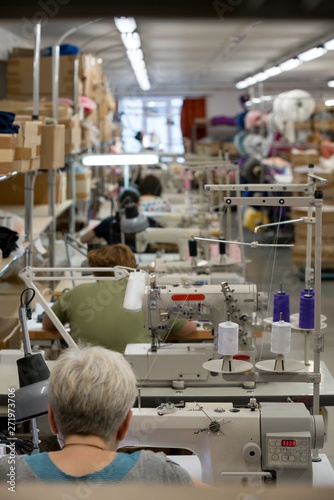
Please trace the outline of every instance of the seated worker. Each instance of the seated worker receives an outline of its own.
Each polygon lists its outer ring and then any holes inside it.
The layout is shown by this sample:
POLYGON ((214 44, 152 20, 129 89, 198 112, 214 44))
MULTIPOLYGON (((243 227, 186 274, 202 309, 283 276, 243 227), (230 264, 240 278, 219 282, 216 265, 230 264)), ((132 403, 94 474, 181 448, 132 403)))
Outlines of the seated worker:
MULTIPOLYGON (((52 307, 53 311, 62 323, 70 325, 70 334, 76 342, 80 340, 102 346, 123 353, 128 343, 151 343, 150 331, 144 328, 144 315, 142 311, 129 313, 123 307, 123 303, 128 280, 127 277, 119 280, 100 280, 90 283, 83 283, 70 290, 63 293, 52 307)), ((89 267, 108 267, 121 266, 133 268, 137 266, 135 256, 128 246, 121 244, 106 245, 88 252, 89 267)), ((196 323, 182 319, 178 319, 172 323, 171 332, 181 338, 186 336, 196 329, 196 323)), ((57 330, 50 318, 45 313, 42 323, 43 329, 52 331, 57 330)))
MULTIPOLYGON (((88 230, 82 235, 80 239, 82 243, 92 243, 95 238, 103 238, 107 244, 122 243, 120 224, 120 213, 119 211, 115 214, 104 219, 95 227, 88 230)), ((135 187, 129 187, 123 189, 120 193, 118 200, 120 209, 124 208, 128 202, 134 202, 138 208, 140 197, 140 192, 135 187)), ((135 234, 125 234, 125 242, 135 253, 135 234)), ((152 218, 148 216, 148 227, 162 227, 152 218)))
MULTIPOLYGON (((68 348, 61 354, 51 372, 48 385, 49 396, 48 419, 51 430, 57 437, 61 450, 15 457, 15 477, 17 490, 27 482, 42 483, 57 483, 73 481, 85 484, 89 482, 100 483, 152 483, 195 485, 205 485, 192 477, 182 467, 169 460, 165 454, 146 450, 130 453, 116 452, 119 442, 123 440, 129 425, 137 392, 135 377, 130 365, 122 355, 98 346, 81 346, 77 348, 68 348)), ((0 458, 0 482, 6 482, 10 474, 8 455, 0 458)))
POLYGON ((149 174, 141 180, 139 185, 140 199, 140 210, 146 212, 170 212, 172 209, 170 202, 162 197, 162 186, 160 180, 155 175, 149 174))

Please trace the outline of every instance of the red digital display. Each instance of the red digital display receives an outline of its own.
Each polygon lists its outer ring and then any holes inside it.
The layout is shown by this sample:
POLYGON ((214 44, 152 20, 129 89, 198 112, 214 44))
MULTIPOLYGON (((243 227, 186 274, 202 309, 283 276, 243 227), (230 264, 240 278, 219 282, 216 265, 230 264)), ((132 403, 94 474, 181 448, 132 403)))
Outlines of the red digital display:
POLYGON ((282 441, 281 439, 281 446, 284 447, 295 447, 296 445, 296 440, 283 439, 282 441))

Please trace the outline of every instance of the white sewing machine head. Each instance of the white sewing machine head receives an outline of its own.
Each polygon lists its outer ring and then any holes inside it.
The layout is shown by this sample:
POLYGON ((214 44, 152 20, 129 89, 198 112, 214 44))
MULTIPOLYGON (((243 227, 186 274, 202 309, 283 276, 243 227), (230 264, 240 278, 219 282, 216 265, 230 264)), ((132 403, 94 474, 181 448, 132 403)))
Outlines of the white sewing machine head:
POLYGON ((231 320, 239 324, 239 350, 251 363, 255 363, 255 351, 252 335, 253 314, 262 306, 264 301, 262 295, 258 294, 256 286, 250 283, 244 283, 213 285, 156 285, 153 276, 150 285, 146 286, 145 291, 143 308, 145 316, 145 326, 152 331, 152 344, 128 344, 124 354, 132 366, 138 381, 148 386, 171 386, 176 387, 188 385, 197 386, 221 386, 232 383, 225 381, 221 374, 212 373, 202 366, 206 361, 219 357, 217 346, 218 324, 226 320, 228 312, 231 320), (204 329, 211 331, 213 342, 198 344, 160 344, 159 337, 165 338, 169 332, 172 321, 179 317, 200 322, 204 329))
POLYGON ((238 484, 260 482, 271 480, 281 484, 296 481, 312 484, 312 469, 311 450, 322 448, 324 443, 324 424, 321 416, 312 416, 302 403, 265 403, 258 405, 255 400, 251 399, 248 407, 236 408, 230 403, 188 403, 181 408, 169 403, 156 408, 134 409, 130 427, 121 446, 166 447, 191 450, 198 457, 201 463, 203 481, 212 485, 221 485, 231 481, 238 484))
POLYGON ((239 324, 239 334, 243 344, 251 344, 251 334, 253 314, 262 309, 266 302, 266 295, 258 293, 256 285, 251 283, 228 283, 224 282, 218 285, 190 284, 156 285, 154 276, 151 276, 150 284, 145 288, 144 304, 143 308, 145 316, 145 326, 150 329, 163 330, 170 328, 170 319, 177 318, 185 318, 189 320, 205 321, 209 323, 214 335, 218 332, 218 324, 226 320, 229 313, 230 320, 239 324))
POLYGON ((166 227, 164 228, 147 228, 146 230, 136 234, 136 244, 137 252, 141 253, 144 252, 149 243, 166 243, 170 244, 172 243, 177 245, 179 250, 180 260, 187 260, 189 255, 188 246, 188 241, 193 239, 194 237, 203 236, 209 236, 209 232, 198 228, 199 227, 185 228, 170 228, 166 227))

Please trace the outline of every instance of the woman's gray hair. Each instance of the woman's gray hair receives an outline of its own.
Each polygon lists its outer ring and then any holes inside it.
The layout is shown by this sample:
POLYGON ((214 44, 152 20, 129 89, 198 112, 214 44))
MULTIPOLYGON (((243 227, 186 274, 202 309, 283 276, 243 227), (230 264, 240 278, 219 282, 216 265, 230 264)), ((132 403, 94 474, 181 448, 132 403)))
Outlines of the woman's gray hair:
POLYGON ((70 434, 91 435, 97 435, 108 441, 116 434, 134 403, 136 396, 136 378, 130 365, 122 354, 107 349, 99 346, 89 346, 79 346, 79 349, 69 348, 62 353, 51 372, 49 383, 49 399, 60 436, 64 438, 70 434))

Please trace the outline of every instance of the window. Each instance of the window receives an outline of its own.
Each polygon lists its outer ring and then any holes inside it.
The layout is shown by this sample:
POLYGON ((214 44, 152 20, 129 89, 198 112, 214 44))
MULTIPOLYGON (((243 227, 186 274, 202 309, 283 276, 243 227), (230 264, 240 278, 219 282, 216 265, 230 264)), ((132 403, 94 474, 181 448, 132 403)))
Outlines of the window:
POLYGON ((124 98, 119 101, 119 112, 121 115, 123 130, 122 136, 125 152, 137 152, 144 148, 167 152, 184 153, 183 141, 180 123, 180 118, 183 101, 181 98, 158 99, 148 98, 143 99, 133 98, 124 98))

